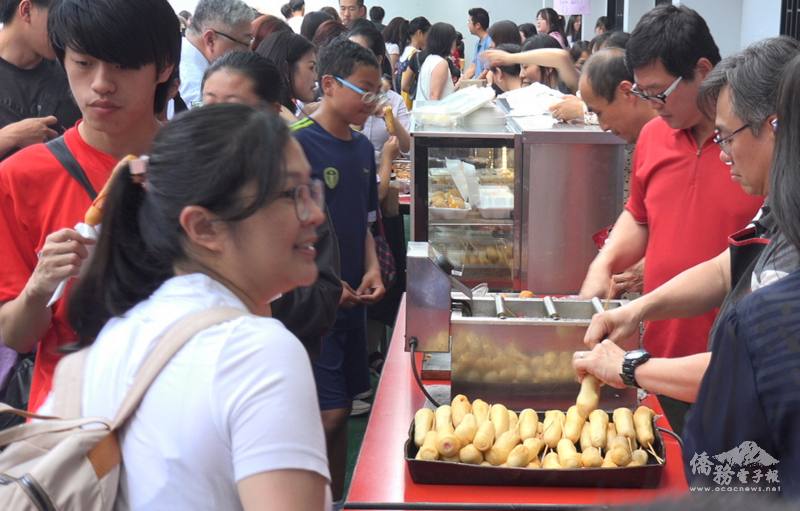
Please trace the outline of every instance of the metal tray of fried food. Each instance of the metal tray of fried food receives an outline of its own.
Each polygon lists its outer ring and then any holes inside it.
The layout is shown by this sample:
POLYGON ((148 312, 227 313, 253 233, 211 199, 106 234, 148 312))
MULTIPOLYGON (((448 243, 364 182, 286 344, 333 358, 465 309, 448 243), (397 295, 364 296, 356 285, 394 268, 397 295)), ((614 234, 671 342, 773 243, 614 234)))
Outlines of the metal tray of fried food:
MULTIPOLYGON (((414 425, 412 421, 404 448, 407 465, 412 479, 415 483, 424 484, 510 486, 577 487, 612 488, 653 488, 659 485, 666 463, 666 453, 662 437, 653 420, 655 442, 652 447, 664 463, 658 463, 650 453, 647 465, 634 467, 557 469, 527 468, 514 468, 498 466, 486 466, 444 461, 428 461, 414 459, 419 449, 414 442, 414 425)), ((539 412, 540 420, 544 420, 544 414, 539 412)))

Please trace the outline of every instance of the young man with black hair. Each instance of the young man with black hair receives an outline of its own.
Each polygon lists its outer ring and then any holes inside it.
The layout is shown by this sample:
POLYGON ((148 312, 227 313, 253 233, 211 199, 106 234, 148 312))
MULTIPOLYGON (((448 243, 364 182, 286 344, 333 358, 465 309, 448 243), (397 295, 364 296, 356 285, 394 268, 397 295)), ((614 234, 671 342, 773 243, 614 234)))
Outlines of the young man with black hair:
POLYGON ((209 64, 229 51, 238 50, 249 51, 253 38, 251 23, 254 18, 254 10, 241 0, 200 0, 188 26, 182 44, 180 67, 180 96, 189 108, 200 106, 202 77, 209 64))
POLYGON ((36 411, 51 389, 54 368, 61 356, 60 348, 77 341, 66 317, 66 300, 61 299, 51 307, 46 306, 61 280, 77 276, 93 242, 73 230, 92 202, 92 194, 102 189, 117 161, 127 154, 146 154, 159 127, 155 113, 163 108, 168 92, 170 75, 180 59, 180 32, 176 15, 166 0, 60 0, 51 6, 48 23, 50 42, 67 75, 72 93, 83 115, 82 121, 66 131, 58 146, 39 144, 27 147, 0 163, 0 280, 0 337, 6 345, 22 353, 37 349, 29 408, 36 411))
POLYGON ((367 17, 367 10, 363 0, 339 0, 339 10, 342 23, 349 29, 351 29, 356 21, 367 17))
POLYGON ((382 7, 378 6, 374 6, 369 9, 369 17, 371 22, 375 25, 378 30, 382 32, 385 28, 383 22, 385 15, 385 11, 382 7))
POLYGON ((469 9, 468 14, 467 28, 470 34, 475 35, 478 39, 474 56, 470 65, 463 74, 463 79, 476 79, 483 78, 485 67, 483 61, 479 55, 491 47, 492 40, 487 31, 490 25, 490 20, 488 12, 484 9, 480 7, 469 9))
POLYGON ((4 25, 0 33, 0 160, 21 148, 53 138, 80 119, 80 112, 72 99, 63 69, 54 61, 55 57, 47 37, 47 19, 51 0, 0 0, 0 24, 4 25))
POLYGON ((325 182, 326 203, 339 243, 343 291, 336 322, 332 330, 324 337, 320 356, 313 364, 323 422, 326 433, 334 501, 342 499, 346 457, 347 435, 346 424, 354 397, 370 388, 369 368, 367 363, 366 306, 380 300, 385 293, 373 239, 368 225, 376 219, 378 204, 376 168, 373 146, 365 136, 352 130, 351 125, 362 126, 372 114, 380 98, 381 81, 379 64, 371 51, 341 37, 322 49, 319 55, 319 81, 323 95, 319 107, 310 117, 295 124, 293 129, 312 167, 312 176, 325 182))
MULTIPOLYGON (((631 91, 654 108, 659 115, 642 128, 634 155, 630 199, 614 226, 608 241, 591 264, 580 293, 582 297, 608 296, 612 275, 624 270, 645 256, 644 292, 648 293, 684 270, 716 256, 726 248, 728 235, 746 225, 761 205, 762 198, 747 195, 731 177, 714 141, 714 116, 702 111, 697 104, 698 88, 721 58, 718 49, 703 18, 696 12, 684 6, 663 5, 655 8, 643 16, 631 35, 626 54, 626 66, 633 71, 636 82, 631 91)), ((681 357, 705 351, 708 334, 717 313, 715 309, 697 316, 646 322, 643 343, 645 351, 631 353, 632 365, 645 362, 650 355, 657 357, 681 357)), ((661 399, 673 427, 680 428, 688 405, 682 402, 661 399)))

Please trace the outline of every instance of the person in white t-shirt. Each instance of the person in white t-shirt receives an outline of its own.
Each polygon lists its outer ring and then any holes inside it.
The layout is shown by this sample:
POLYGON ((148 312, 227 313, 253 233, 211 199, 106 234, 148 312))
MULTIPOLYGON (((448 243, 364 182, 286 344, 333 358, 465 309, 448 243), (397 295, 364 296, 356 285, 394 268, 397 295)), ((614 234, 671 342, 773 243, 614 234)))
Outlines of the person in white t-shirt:
POLYGON ((397 69, 397 64, 402 53, 404 53, 406 42, 409 36, 408 32, 409 28, 409 21, 402 17, 394 17, 382 32, 385 43, 386 54, 391 66, 393 74, 397 69))
POLYGON ((435 23, 428 32, 426 51, 427 55, 419 71, 416 100, 441 100, 455 91, 453 79, 447 59, 452 52, 456 41, 456 32, 453 26, 447 23, 435 23))
POLYGON ((324 436, 310 364, 303 346, 280 322, 270 317, 270 299, 295 287, 309 285, 316 279, 315 251, 316 227, 323 221, 321 184, 310 180, 310 167, 302 150, 277 115, 238 104, 216 104, 191 111, 165 125, 156 137, 149 159, 132 160, 112 177, 100 238, 85 276, 79 281, 70 297, 70 320, 82 345, 91 345, 84 374, 82 415, 113 417, 145 356, 174 321, 193 313, 220 306, 240 309, 247 314, 204 330, 189 341, 165 367, 120 435, 123 462, 117 508, 140 510, 254 510, 277 509, 319 511, 330 508, 329 475, 324 436))
POLYGON ((291 17, 287 21, 288 24, 296 34, 301 34, 301 28, 305 14, 305 0, 291 0, 289 3, 291 11, 291 17))

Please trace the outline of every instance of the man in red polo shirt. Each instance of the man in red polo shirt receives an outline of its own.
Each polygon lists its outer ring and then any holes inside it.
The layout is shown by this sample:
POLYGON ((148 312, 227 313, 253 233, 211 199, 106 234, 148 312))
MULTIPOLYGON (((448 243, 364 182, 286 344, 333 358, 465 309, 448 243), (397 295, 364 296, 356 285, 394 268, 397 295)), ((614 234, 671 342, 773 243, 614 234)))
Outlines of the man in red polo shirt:
MULTIPOLYGON (((581 297, 606 296, 612 274, 622 271, 645 255, 644 292, 649 292, 684 270, 710 259, 726 249, 728 235, 741 229, 756 213, 764 198, 746 195, 719 157, 719 150, 713 142, 714 119, 701 112, 696 100, 700 83, 720 60, 719 52, 704 20, 694 11, 684 6, 663 5, 655 8, 643 16, 632 33, 626 52, 626 63, 637 81, 633 92, 655 108, 660 116, 646 124, 639 137, 634 155, 630 199, 615 225, 608 241, 590 266, 581 290, 581 297)), ((717 313, 716 309, 705 314, 689 318, 646 322, 643 342, 646 353, 631 353, 632 364, 645 362, 650 355, 658 357, 679 357, 705 351, 709 330, 717 313)), ((673 426, 682 424, 682 414, 676 413, 671 421, 673 426)))
POLYGON ((48 25, 50 41, 66 72, 72 93, 84 119, 64 134, 66 153, 57 158, 52 146, 39 144, 27 147, 0 163, 0 330, 0 340, 22 354, 37 348, 29 405, 29 410, 37 410, 51 389, 54 368, 61 355, 60 348, 77 340, 67 321, 66 304, 64 299, 47 308, 47 303, 61 280, 78 275, 90 242, 71 228, 82 219, 91 202, 91 191, 101 190, 117 161, 125 155, 146 153, 159 126, 154 113, 162 108, 167 96, 169 75, 180 57, 180 32, 176 16, 166 0, 139 0, 134 3, 125 1, 63 0, 51 6, 48 25), (61 162, 72 160, 74 178, 61 162), (80 14, 91 11, 92 17, 80 14))

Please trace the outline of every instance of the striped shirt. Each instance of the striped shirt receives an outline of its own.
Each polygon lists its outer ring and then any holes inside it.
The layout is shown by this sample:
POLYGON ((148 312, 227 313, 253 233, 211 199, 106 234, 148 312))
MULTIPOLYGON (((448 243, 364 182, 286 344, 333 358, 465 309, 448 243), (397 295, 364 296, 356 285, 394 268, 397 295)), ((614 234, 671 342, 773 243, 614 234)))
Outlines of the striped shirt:
MULTIPOLYGON (((777 282, 750 294, 725 313, 714 336, 714 350, 696 401, 688 415, 684 431, 684 456, 690 485, 708 483, 701 475, 691 473, 691 459, 704 452, 710 457, 729 452, 748 440, 780 462, 774 466, 741 468, 745 470, 778 470, 780 488, 785 496, 800 497, 800 388, 800 269, 777 282)), ((741 467, 732 467, 736 473, 741 467)))

